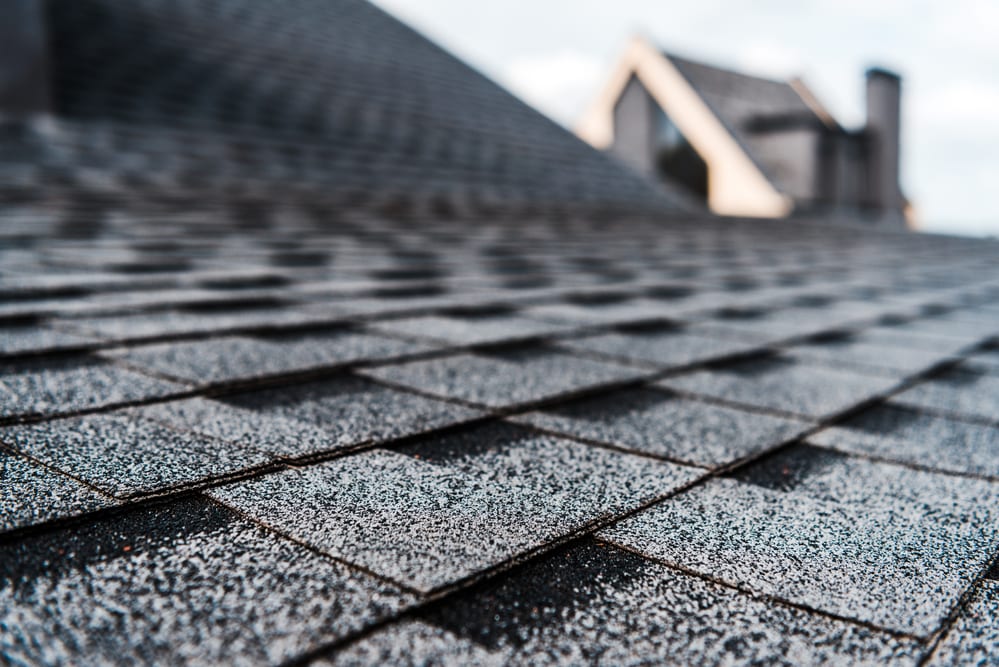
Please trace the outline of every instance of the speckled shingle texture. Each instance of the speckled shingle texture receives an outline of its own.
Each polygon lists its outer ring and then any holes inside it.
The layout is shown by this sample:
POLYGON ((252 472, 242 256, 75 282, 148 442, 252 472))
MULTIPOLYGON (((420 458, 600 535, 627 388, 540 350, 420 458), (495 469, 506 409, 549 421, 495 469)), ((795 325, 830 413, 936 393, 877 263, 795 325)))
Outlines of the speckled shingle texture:
POLYGON ((825 429, 811 436, 809 441, 840 450, 922 466, 937 470, 999 478, 999 428, 922 414, 907 408, 890 404, 872 408, 839 425, 825 429))
POLYGON ((915 664, 919 651, 917 643, 775 603, 753 599, 728 588, 692 577, 605 544, 590 543, 532 566, 518 578, 456 599, 419 617, 374 634, 321 664, 331 665, 424 664, 640 664, 850 664, 915 664))
POLYGON ((184 392, 184 387, 168 381, 152 378, 107 363, 85 358, 79 359, 14 362, 7 364, 0 363, 0 417, 9 418, 26 415, 38 415, 75 412, 104 406, 124 404, 146 398, 184 392))
POLYGON ((783 221, 715 219, 684 196, 631 175, 364 0, 48 0, 48 16, 54 116, 0 119, 0 662, 20 665, 529 664, 915 665, 992 659, 998 529, 999 242, 867 228, 859 217, 846 228, 820 216, 783 221))
POLYGON ((679 397, 660 390, 637 389, 569 403, 541 411, 528 413, 514 418, 543 429, 625 449, 712 468, 725 465, 787 441, 808 430, 810 424, 800 421, 743 411, 679 397))
POLYGON ((912 405, 930 412, 950 415, 961 418, 999 423, 999 374, 990 368, 969 364, 951 370, 916 386, 909 390, 898 395, 897 400, 903 404, 912 405))
POLYGON ((73 479, 24 458, 11 455, 0 451, 0 532, 29 526, 109 506, 114 501, 73 479))
POLYGON ((171 378, 195 384, 206 384, 244 381, 347 364, 360 361, 397 357, 428 350, 428 347, 387 338, 348 332, 334 332, 324 335, 285 336, 281 338, 257 339, 241 337, 227 337, 202 341, 160 344, 117 350, 112 355, 133 367, 171 378))
POLYGON ((668 330, 636 331, 585 337, 563 342, 562 346, 654 367, 664 368, 684 366, 748 352, 755 348, 753 344, 701 335, 696 332, 688 333, 680 329, 672 331, 668 330))
POLYGON ((661 385, 667 388, 815 419, 827 418, 865 401, 887 393, 898 384, 893 378, 860 374, 853 371, 816 364, 812 365, 785 357, 776 357, 759 360, 738 361, 728 365, 678 376, 662 381, 661 385))
POLYGON ((548 437, 528 438, 513 426, 480 428, 458 441, 448 440, 415 447, 407 455, 377 450, 303 470, 291 470, 255 482, 239 483, 211 491, 214 497, 271 526, 328 553, 421 590, 432 590, 502 563, 518 555, 536 549, 579 526, 654 499, 698 477, 696 471, 598 450, 548 437))
POLYGON ((547 400, 563 395, 571 395, 603 385, 612 385, 639 379, 643 371, 616 364, 575 357, 559 351, 543 348, 532 348, 524 350, 503 351, 492 354, 469 354, 365 370, 363 374, 395 384, 445 397, 494 408, 512 407, 547 400))
POLYGON ((120 518, 99 521, 81 529, 58 531, 0 547, 0 653, 14 664, 259 664, 280 662, 364 627, 412 602, 412 597, 397 588, 282 539, 203 499, 182 501, 170 507, 135 511, 120 518))
MULTIPOLYGON (((915 503, 876 503, 838 502, 803 490, 779 491, 727 479, 717 479, 600 533, 604 538, 670 564, 745 589, 840 616, 861 620, 893 631, 928 637, 941 625, 961 594, 984 566, 999 534, 999 525, 993 511, 985 516, 955 516, 915 503), (901 586, 908 592, 904 597, 896 594, 901 586)), ((859 480, 841 480, 845 485, 865 483, 859 480)))
POLYGON ((229 475, 266 464, 270 457, 246 443, 227 442, 193 431, 174 430, 144 417, 133 409, 120 412, 63 419, 33 424, 14 426, 0 430, 0 438, 14 449, 78 477, 115 496, 127 497, 195 483, 207 479, 229 475))
POLYGON ((943 639, 928 664, 937 667, 957 665, 986 664, 994 660, 999 648, 999 587, 999 581, 985 580, 977 586, 967 605, 949 632, 943 639))

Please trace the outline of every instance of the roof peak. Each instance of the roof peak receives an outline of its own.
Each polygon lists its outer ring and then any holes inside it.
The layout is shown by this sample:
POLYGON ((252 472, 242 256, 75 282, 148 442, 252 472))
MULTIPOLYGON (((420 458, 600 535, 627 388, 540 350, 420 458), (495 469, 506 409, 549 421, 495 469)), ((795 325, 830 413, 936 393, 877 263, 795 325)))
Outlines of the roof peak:
POLYGON ((738 68, 727 66, 697 58, 690 57, 686 55, 659 48, 660 53, 669 60, 711 69, 731 75, 736 75, 745 78, 773 84, 778 84, 789 85, 794 81, 799 81, 803 78, 798 74, 783 78, 750 73, 738 68))

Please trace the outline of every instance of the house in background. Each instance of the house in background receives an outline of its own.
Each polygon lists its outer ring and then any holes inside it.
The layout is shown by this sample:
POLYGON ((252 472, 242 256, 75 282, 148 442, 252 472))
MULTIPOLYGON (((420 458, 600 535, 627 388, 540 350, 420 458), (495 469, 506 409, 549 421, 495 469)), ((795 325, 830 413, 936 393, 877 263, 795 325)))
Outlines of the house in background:
POLYGON ((658 50, 642 38, 634 38, 607 84, 576 130, 580 137, 656 181, 682 185, 717 214, 754 217, 777 217, 812 214, 835 217, 839 214, 895 226, 905 225, 909 208, 899 184, 901 77, 882 68, 867 71, 867 126, 853 131, 842 127, 800 80, 778 81, 751 76, 681 58, 658 50))

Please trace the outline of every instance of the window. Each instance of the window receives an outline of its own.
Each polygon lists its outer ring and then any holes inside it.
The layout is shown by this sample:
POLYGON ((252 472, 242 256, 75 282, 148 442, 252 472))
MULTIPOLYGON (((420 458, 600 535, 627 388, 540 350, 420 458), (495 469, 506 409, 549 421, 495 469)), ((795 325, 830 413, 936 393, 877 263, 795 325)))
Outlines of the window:
POLYGON ((708 193, 708 172, 706 163, 697 153, 666 113, 654 102, 649 101, 653 104, 654 132, 654 152, 656 167, 659 175, 666 180, 684 187, 706 201, 708 193))

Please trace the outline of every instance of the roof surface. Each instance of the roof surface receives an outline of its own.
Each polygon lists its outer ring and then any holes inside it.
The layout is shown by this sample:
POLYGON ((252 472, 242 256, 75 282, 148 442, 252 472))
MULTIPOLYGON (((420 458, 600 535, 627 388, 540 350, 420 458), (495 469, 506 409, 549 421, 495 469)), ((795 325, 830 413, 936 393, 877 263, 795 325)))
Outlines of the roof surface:
POLYGON ((3 479, 0 548, 0 650, 13 663, 273 663, 305 658, 334 663, 678 662, 916 663, 937 649, 933 662, 996 650, 996 583, 987 572, 999 546, 999 353, 999 290, 994 243, 766 222, 738 223, 684 218, 393 220, 369 209, 340 210, 337 223, 287 204, 263 224, 241 226, 242 207, 118 208, 100 222, 93 211, 53 200, 4 208, 0 396, 3 479))
MULTIPOLYGON (((63 151, 67 135, 80 139, 104 121, 88 120, 86 133, 44 123, 9 126, 22 155, 7 158, 0 213, 0 662, 15 664, 635 664, 948 664, 992 661, 999 650, 999 273, 994 242, 788 221, 733 221, 680 213, 650 193, 642 211, 609 208, 612 198, 568 202, 554 185, 543 207, 510 200, 445 199, 428 180, 399 185, 398 173, 379 165, 352 193, 305 187, 265 162, 235 167, 228 178, 178 183, 168 162, 147 162, 139 184, 121 176, 120 163, 135 155, 171 157, 183 144, 155 123, 128 136, 163 153, 113 143, 94 153, 63 151), (64 158, 62 170, 36 169, 31 157, 48 149, 64 158)), ((199 164, 229 165, 206 129, 199 164)), ((217 3, 222 9, 275 4, 217 3)))
POLYGON ((406 195, 416 191, 491 201, 580 202, 593 206, 652 201, 658 206, 681 205, 681 196, 662 192, 625 170, 422 36, 363 0, 298 0, 289 4, 266 0, 228 0, 206 3, 201 0, 46 0, 55 111, 63 122, 57 141, 46 137, 49 167, 85 162, 96 168, 114 164, 116 175, 134 184, 148 182, 154 172, 157 186, 170 177, 184 184, 244 183, 252 177, 291 182, 298 188, 406 195), (156 142, 146 135, 155 128, 156 142))

